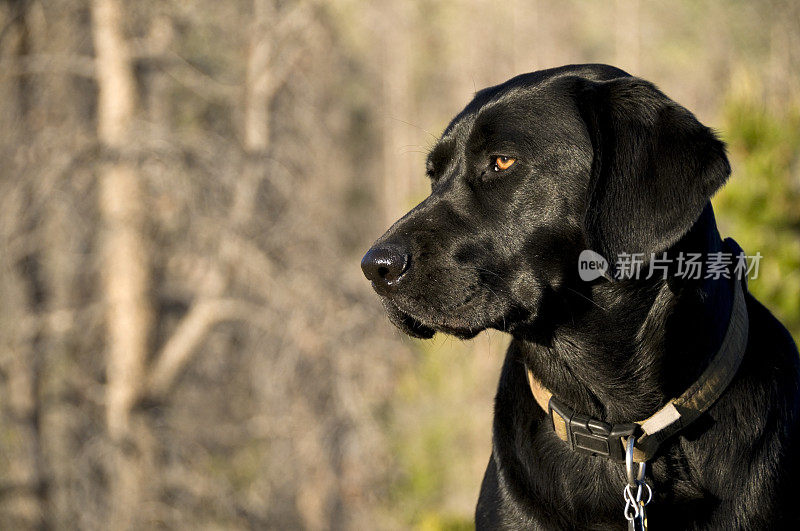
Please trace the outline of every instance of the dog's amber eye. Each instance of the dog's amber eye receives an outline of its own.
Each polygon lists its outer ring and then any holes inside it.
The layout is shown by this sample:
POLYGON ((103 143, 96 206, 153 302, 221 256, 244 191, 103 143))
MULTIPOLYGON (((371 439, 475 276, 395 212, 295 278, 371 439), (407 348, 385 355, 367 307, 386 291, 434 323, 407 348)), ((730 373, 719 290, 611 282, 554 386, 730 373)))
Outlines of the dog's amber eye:
POLYGON ((509 157, 499 156, 495 158, 494 165, 494 171, 503 171, 509 168, 515 163, 516 159, 509 157))

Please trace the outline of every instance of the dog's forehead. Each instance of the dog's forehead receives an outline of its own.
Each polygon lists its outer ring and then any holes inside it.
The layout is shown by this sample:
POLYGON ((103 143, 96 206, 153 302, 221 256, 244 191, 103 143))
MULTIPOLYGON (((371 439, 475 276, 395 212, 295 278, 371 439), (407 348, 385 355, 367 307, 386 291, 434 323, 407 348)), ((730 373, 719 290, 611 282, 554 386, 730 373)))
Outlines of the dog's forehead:
POLYGON ((478 91, 473 99, 448 125, 441 137, 440 142, 456 140, 466 141, 479 116, 485 116, 501 106, 509 116, 514 116, 514 111, 524 105, 544 104, 557 105, 564 102, 564 87, 557 80, 570 77, 596 81, 600 81, 623 77, 630 77, 629 74, 615 67, 602 64, 575 64, 518 75, 501 84, 478 91))
POLYGON ((479 93, 467 107, 454 118, 431 151, 428 161, 436 165, 437 161, 449 157, 473 144, 476 139, 485 139, 489 137, 505 136, 513 132, 523 132, 527 136, 534 135, 537 129, 553 128, 553 120, 565 119, 565 112, 557 113, 554 109, 564 107, 567 97, 549 84, 532 84, 506 87, 488 94, 479 93))
POLYGON ((498 125, 520 125, 527 129, 528 133, 559 130, 569 123, 571 114, 570 105, 575 110, 574 102, 570 96, 568 78, 579 78, 591 81, 602 81, 623 77, 631 77, 626 72, 611 66, 599 64, 578 64, 519 75, 501 84, 483 89, 476 94, 471 102, 451 121, 429 154, 428 163, 436 165, 437 160, 448 158, 458 152, 457 147, 466 147, 476 127, 498 125))
POLYGON ((535 95, 542 90, 542 85, 526 85, 528 86, 492 87, 491 92, 480 91, 475 97, 451 122, 445 130, 440 139, 443 143, 455 140, 466 141, 474 127, 503 115, 509 118, 520 117, 519 112, 520 108, 533 104, 536 100, 535 95))

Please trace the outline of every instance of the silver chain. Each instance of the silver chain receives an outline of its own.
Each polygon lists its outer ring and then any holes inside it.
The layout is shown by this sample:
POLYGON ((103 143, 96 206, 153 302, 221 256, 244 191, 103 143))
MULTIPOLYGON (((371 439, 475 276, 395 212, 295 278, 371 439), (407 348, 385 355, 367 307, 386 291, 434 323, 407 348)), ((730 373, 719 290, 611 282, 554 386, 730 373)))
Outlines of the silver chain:
POLYGON ((629 529, 647 529, 647 523, 645 507, 652 499, 652 489, 644 480, 646 468, 646 462, 638 463, 638 470, 634 472, 633 452, 635 439, 632 435, 627 441, 626 462, 626 469, 628 484, 624 487, 623 496, 626 502, 624 511, 624 515, 629 524, 629 529), (643 499, 643 495, 646 490, 646 499, 643 499))

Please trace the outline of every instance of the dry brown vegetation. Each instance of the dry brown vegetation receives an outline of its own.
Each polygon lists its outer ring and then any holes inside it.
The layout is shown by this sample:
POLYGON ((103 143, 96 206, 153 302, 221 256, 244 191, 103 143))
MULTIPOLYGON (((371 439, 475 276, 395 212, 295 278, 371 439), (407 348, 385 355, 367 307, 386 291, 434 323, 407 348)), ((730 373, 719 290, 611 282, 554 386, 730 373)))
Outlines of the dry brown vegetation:
MULTIPOLYGON (((610 62, 653 81, 712 125, 725 129, 725 104, 745 101, 773 117, 797 108, 800 66, 800 17, 792 2, 509 1, 397 2, 239 0, 235 1, 8 0, 0 4, 0 509, 0 529, 358 529, 463 526, 468 521, 489 451, 491 400, 505 340, 496 333, 467 345, 443 339, 424 347, 393 332, 357 265, 372 239, 425 193, 422 156, 434 137, 477 89, 526 71, 573 62, 610 62)), ((797 269, 799 224, 775 228, 789 243, 782 246, 789 295, 800 293, 797 269)), ((785 150, 789 137, 777 137, 787 197, 798 197, 798 164, 785 150)), ((798 303, 781 303, 784 319, 799 318, 798 303)), ((734 221, 741 206, 734 195, 728 214, 734 221)))

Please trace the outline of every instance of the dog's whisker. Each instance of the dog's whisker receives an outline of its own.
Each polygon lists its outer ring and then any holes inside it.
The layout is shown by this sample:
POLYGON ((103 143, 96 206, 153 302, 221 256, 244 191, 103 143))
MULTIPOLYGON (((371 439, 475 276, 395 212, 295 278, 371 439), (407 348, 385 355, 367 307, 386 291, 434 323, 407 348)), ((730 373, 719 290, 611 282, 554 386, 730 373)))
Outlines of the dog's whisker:
POLYGON ((417 125, 410 122, 393 116, 389 116, 391 119, 402 123, 415 128, 427 134, 434 139, 434 141, 438 140, 438 137, 429 131, 417 125))
POLYGON ((587 297, 578 291, 572 288, 568 287, 565 288, 574 293, 592 304, 599 308, 605 312, 608 312, 608 309, 604 307, 595 301, 587 297))

